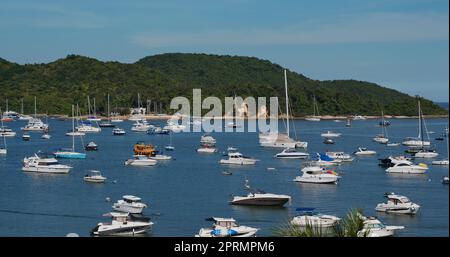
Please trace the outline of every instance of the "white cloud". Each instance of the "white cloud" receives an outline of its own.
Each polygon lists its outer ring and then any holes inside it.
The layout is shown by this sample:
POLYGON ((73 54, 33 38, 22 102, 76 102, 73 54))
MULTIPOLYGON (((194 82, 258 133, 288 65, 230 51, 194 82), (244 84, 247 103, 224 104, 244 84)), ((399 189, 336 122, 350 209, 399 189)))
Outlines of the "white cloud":
POLYGON ((202 31, 182 32, 163 32, 155 31, 134 36, 132 42, 139 45, 147 47, 179 46, 196 45, 227 45, 231 44, 242 45, 292 44, 312 44, 345 43, 382 42, 411 41, 449 40, 449 19, 448 15, 434 14, 374 13, 363 16, 340 16, 333 23, 319 24, 320 20, 315 20, 315 23, 307 22, 308 26, 303 25, 278 28, 256 29, 252 28, 244 29, 222 29, 202 31))

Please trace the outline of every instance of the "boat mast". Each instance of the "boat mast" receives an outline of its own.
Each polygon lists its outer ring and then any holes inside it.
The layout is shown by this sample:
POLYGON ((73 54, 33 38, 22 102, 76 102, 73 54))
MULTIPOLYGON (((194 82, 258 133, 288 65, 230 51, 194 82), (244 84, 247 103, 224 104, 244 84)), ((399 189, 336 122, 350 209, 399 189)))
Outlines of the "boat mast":
POLYGON ((8 100, 6 97, 6 112, 9 112, 8 100))
POLYGON ((74 111, 74 106, 72 103, 72 152, 75 152, 75 138, 74 133, 75 129, 74 122, 75 118, 74 111))
POLYGON ((423 139, 424 141, 423 132, 423 120, 421 108, 420 103, 420 99, 418 102, 419 113, 420 127, 420 138, 421 142, 422 150, 424 149, 424 144, 423 139))
POLYGON ((37 110, 36 99, 36 95, 34 98, 34 111, 35 109, 34 117, 36 120, 37 114, 37 110))
POLYGON ((87 97, 88 103, 88 117, 92 116, 91 115, 90 99, 90 97, 89 96, 87 97))
POLYGON ((96 105, 95 96, 93 99, 93 116, 96 117, 96 105))
POLYGON ((288 96, 287 81, 287 77, 286 70, 284 70, 285 87, 285 92, 286 104, 286 108, 287 124, 287 136, 289 137, 290 130, 289 127, 289 108, 288 103, 289 101, 288 96))
POLYGON ((108 121, 110 121, 110 115, 109 117, 110 113, 110 103, 109 92, 108 94, 108 105, 107 110, 108 114, 107 112, 108 121))
POLYGON ((21 114, 23 115, 24 114, 23 103, 23 98, 21 98, 21 114))

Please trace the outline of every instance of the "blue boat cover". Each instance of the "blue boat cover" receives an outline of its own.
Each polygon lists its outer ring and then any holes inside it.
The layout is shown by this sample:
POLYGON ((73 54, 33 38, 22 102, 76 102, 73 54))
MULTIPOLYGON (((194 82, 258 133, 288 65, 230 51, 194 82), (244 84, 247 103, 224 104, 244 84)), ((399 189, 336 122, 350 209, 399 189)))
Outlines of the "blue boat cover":
POLYGON ((319 155, 321 160, 326 161, 333 161, 334 159, 329 156, 328 155, 324 153, 320 153, 319 155))

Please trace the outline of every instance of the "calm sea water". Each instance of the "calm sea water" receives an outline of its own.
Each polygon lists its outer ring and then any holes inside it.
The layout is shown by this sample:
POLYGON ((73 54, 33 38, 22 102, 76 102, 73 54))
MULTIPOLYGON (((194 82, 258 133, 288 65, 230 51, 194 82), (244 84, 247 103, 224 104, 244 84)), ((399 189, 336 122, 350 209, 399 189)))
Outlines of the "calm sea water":
MULTIPOLYGON (((388 147, 372 142, 372 137, 381 132, 376 120, 354 121, 352 127, 346 129, 345 122, 338 123, 331 121, 311 122, 295 121, 292 130, 309 143, 308 153, 313 154, 318 151, 337 150, 352 153, 360 146, 365 146, 378 152, 377 156, 356 158, 352 163, 342 165, 336 169, 343 177, 338 185, 297 184, 291 180, 299 174, 300 160, 280 160, 272 158, 279 150, 272 150, 259 147, 257 133, 213 133, 221 152, 213 155, 203 155, 196 153, 201 133, 181 133, 173 135, 173 145, 177 148, 171 154, 175 159, 150 167, 137 168, 124 166, 124 161, 132 155, 133 144, 140 140, 162 147, 169 143, 169 136, 131 132, 131 121, 118 125, 127 130, 127 136, 113 136, 110 128, 104 128, 100 134, 90 134, 84 137, 84 143, 94 140, 99 146, 99 152, 89 152, 86 160, 61 160, 74 167, 68 175, 43 175, 21 172, 22 159, 38 151, 53 151, 61 147, 71 147, 71 138, 64 135, 71 127, 71 121, 49 120, 53 137, 49 140, 40 139, 40 133, 31 133, 32 139, 28 142, 22 142, 20 128, 26 122, 15 122, 7 125, 19 133, 16 138, 7 139, 8 155, 0 158, 0 236, 64 236, 70 232, 89 237, 89 231, 99 222, 109 220, 101 215, 110 211, 113 202, 125 194, 139 195, 149 206, 144 213, 155 222, 151 236, 193 236, 202 227, 210 227, 210 222, 204 219, 211 216, 234 217, 241 224, 260 228, 259 236, 271 236, 274 228, 293 217, 297 207, 316 207, 320 212, 342 216, 351 208, 363 208, 366 215, 377 215, 385 224, 406 226, 404 230, 398 232, 397 236, 449 236, 449 186, 441 184, 442 177, 448 174, 448 167, 432 166, 426 175, 390 175, 378 166, 377 158, 386 157, 391 154, 403 154, 404 147, 388 147), (250 180, 251 186, 273 193, 292 195, 292 204, 284 208, 268 208, 233 206, 227 204, 231 194, 244 195, 244 179, 250 180), (423 207, 416 216, 384 215, 373 211, 376 204, 385 201, 384 192, 395 192, 406 196, 423 207), (227 146, 235 146, 245 155, 255 157, 260 160, 254 167, 232 167, 217 164, 227 146), (107 183, 99 185, 84 183, 83 176, 91 169, 101 170, 108 179, 107 183), (320 133, 330 130, 343 133, 335 145, 323 145, 320 133), (234 174, 230 176, 222 175, 222 171, 230 171, 234 174), (108 196, 112 202, 105 201, 108 196), (268 166, 276 170, 267 170, 268 166)), ((392 124, 388 129, 391 141, 401 141, 405 136, 417 136, 417 120, 392 120, 392 124)), ((435 141, 434 137, 440 136, 448 122, 446 119, 427 120, 428 129, 437 133, 430 135, 440 154, 439 158, 446 158, 445 141, 435 141)), ((162 125, 162 121, 154 121, 154 125, 162 125)), ((78 151, 82 143, 77 139, 78 151)))

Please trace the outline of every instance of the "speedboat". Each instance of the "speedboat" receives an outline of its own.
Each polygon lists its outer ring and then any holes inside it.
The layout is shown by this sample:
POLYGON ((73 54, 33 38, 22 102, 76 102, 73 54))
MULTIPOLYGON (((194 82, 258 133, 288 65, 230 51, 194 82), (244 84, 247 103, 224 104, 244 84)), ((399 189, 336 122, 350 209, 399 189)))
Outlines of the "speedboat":
POLYGON ((299 215, 294 217, 290 222, 291 225, 302 227, 310 226, 316 228, 324 228, 331 227, 337 224, 340 220, 340 218, 330 215, 326 215, 313 210, 315 210, 315 208, 298 208, 295 210, 300 212, 299 215))
POLYGON ((304 152, 300 152, 298 151, 294 148, 287 148, 282 151, 283 152, 278 153, 274 156, 275 158, 292 159, 301 159, 308 158, 309 156, 309 154, 304 152))
POLYGON ((447 159, 443 159, 445 160, 440 160, 432 161, 432 164, 435 165, 449 165, 449 160, 447 159))
POLYGON ((214 139, 211 135, 205 134, 206 135, 202 135, 201 138, 200 143, 203 144, 213 145, 216 144, 216 139, 214 139))
POLYGON ((246 165, 253 165, 255 164, 257 160, 252 158, 243 156, 241 153, 237 152, 229 152, 228 155, 228 159, 223 159, 218 162, 221 164, 227 164, 246 165))
POLYGON ((16 136, 16 132, 15 132, 11 129, 4 126, 3 126, 1 127, 0 128, 0 137, 14 137, 16 136))
POLYGON ((112 119, 111 120, 112 123, 116 123, 123 122, 123 120, 122 119, 114 118, 112 119))
POLYGON ((124 129, 116 127, 116 129, 115 127, 112 131, 113 135, 125 135, 126 133, 124 129))
POLYGON ((136 214, 142 214, 144 208, 147 208, 147 205, 141 202, 141 198, 131 195, 125 195, 119 200, 113 204, 112 208, 117 211, 122 212, 136 214))
POLYGON ((246 196, 234 196, 231 201, 229 201, 230 204, 235 205, 242 205, 263 206, 282 206, 287 202, 291 200, 291 197, 287 195, 281 195, 269 193, 264 192, 260 190, 251 190, 251 192, 246 196))
POLYGON ((359 147, 357 151, 355 152, 354 153, 354 154, 359 156, 364 155, 375 155, 376 153, 376 151, 370 150, 366 149, 368 148, 363 147, 359 147))
POLYGON ((326 170, 318 166, 310 166, 302 169, 302 175, 297 177, 293 180, 294 182, 309 183, 324 184, 328 184, 337 183, 338 179, 340 178, 338 174, 334 171, 330 170, 326 170))
POLYGON ((165 145, 165 150, 170 151, 174 151, 175 149, 175 147, 170 145, 166 146, 165 145))
POLYGON ((131 129, 131 131, 138 132, 146 132, 150 129, 154 127, 153 125, 148 124, 146 120, 136 120, 136 121, 133 125, 131 129))
POLYGON ((322 133, 321 136, 327 138, 333 138, 340 137, 341 135, 341 133, 331 132, 333 131, 327 131, 326 133, 322 133))
POLYGON ((85 150, 88 151, 97 151, 98 149, 98 145, 94 142, 93 141, 89 142, 85 147, 85 150))
POLYGON ((350 162, 354 160, 354 158, 350 155, 343 152, 333 152, 329 151, 324 154, 328 155, 331 159, 332 158, 336 160, 340 160, 344 162, 350 162))
POLYGON ((102 121, 104 122, 100 122, 98 126, 101 127, 105 127, 109 128, 107 127, 111 128, 117 126, 110 121, 102 121))
POLYGON ((330 138, 325 138, 323 142, 325 144, 335 144, 335 141, 330 138))
POLYGON ((403 161, 411 163, 411 159, 404 156, 398 156, 394 157, 392 156, 387 157, 389 158, 379 159, 378 158, 379 162, 379 166, 386 167, 393 167, 396 163, 403 162, 403 161))
POLYGON ((22 140, 25 141, 29 141, 31 138, 32 137, 28 134, 23 134, 22 136, 22 140))
POLYGON ((105 182, 107 178, 103 176, 102 175, 100 171, 95 170, 91 170, 89 173, 84 176, 83 180, 87 182, 98 183, 103 183, 105 182))
POLYGON ((72 167, 65 165, 59 164, 58 160, 54 158, 50 157, 41 157, 36 154, 34 156, 25 158, 24 157, 22 170, 25 171, 30 172, 47 173, 58 174, 62 174, 69 173, 69 172, 72 167))
POLYGON ((421 174, 425 173, 428 169, 427 165, 423 163, 418 164, 420 165, 415 165, 409 161, 398 161, 398 162, 394 164, 395 165, 386 169, 386 172, 391 173, 398 173, 417 174, 421 174))
POLYGON ((112 219, 111 223, 99 223, 93 230, 92 228, 91 234, 100 236, 105 235, 105 236, 120 235, 131 235, 142 234, 149 230, 153 224, 149 218, 142 217, 138 217, 128 213, 123 213, 111 212, 107 215, 112 219))
POLYGON ((363 229, 357 232, 358 237, 386 237, 393 236, 396 230, 399 230, 404 229, 404 226, 387 226, 385 225, 380 221, 374 217, 363 217, 364 221, 363 223, 364 225, 363 229))
POLYGON ((127 159, 129 160, 125 161, 125 165, 140 166, 153 166, 157 164, 157 160, 154 160, 149 158, 145 155, 134 155, 134 158, 132 159, 127 159))
POLYGON ((239 226, 233 218, 225 218, 213 217, 206 220, 211 221, 215 221, 211 228, 201 228, 199 232, 195 237, 255 237, 258 230, 259 229, 251 227, 245 226, 239 226))
POLYGON ((419 209, 420 209, 420 205, 411 202, 407 197, 399 195, 397 195, 393 193, 387 193, 389 194, 385 194, 385 195, 388 199, 387 203, 380 203, 376 206, 375 210, 381 212, 391 213, 396 214, 416 214, 419 209))
POLYGON ((431 149, 422 149, 415 153, 414 156, 416 158, 433 158, 438 156, 439 155, 435 150, 431 149))

